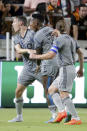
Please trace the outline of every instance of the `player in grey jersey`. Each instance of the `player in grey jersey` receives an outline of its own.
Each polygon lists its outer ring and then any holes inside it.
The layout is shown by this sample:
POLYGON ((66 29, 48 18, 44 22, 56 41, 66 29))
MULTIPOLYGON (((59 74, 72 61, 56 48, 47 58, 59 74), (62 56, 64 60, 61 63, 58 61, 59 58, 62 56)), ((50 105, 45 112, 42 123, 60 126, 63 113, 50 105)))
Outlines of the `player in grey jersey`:
POLYGON ((39 71, 36 73, 37 64, 36 60, 29 60, 29 51, 35 51, 31 49, 34 49, 34 43, 33 39, 35 34, 34 29, 32 30, 27 29, 27 21, 25 17, 21 16, 22 17, 15 17, 13 21, 13 25, 12 23, 15 32, 18 32, 17 36, 16 34, 14 38, 15 49, 17 53, 22 54, 24 65, 23 69, 18 79, 16 91, 15 95, 16 99, 15 104, 17 113, 17 117, 16 117, 13 119, 7 122, 19 122, 23 121, 22 111, 23 105, 23 100, 22 95, 26 87, 30 84, 35 80, 37 79, 38 81, 42 82, 42 77, 40 72, 39 71))
MULTIPOLYGON (((51 84, 58 74, 58 64, 56 55, 53 59, 49 60, 45 60, 41 61, 41 70, 43 81, 43 86, 45 90, 46 98, 47 98, 48 108, 49 108, 51 113, 52 113, 52 119, 51 119, 47 122, 51 122, 53 119, 54 118, 56 117, 56 110, 55 110, 56 108, 51 97, 48 93, 48 89, 51 84)), ((54 37, 53 35, 52 37, 53 28, 46 26, 47 27, 43 27, 38 31, 37 31, 34 37, 34 46, 38 53, 47 53, 50 49, 53 43, 54 37)))
POLYGON ((77 53, 79 58, 80 66, 80 67, 77 73, 78 77, 84 76, 83 75, 83 55, 77 42, 70 37, 70 36, 65 33, 65 24, 64 20, 59 20, 57 24, 57 29, 61 32, 59 33, 58 31, 58 36, 56 40, 54 40, 53 45, 49 52, 45 54, 40 55, 36 55, 31 53, 30 58, 33 59, 39 59, 43 60, 52 59, 58 52, 58 59, 60 67, 59 70, 59 75, 54 81, 50 87, 48 91, 49 91, 49 93, 52 97, 54 102, 57 107, 59 112, 54 122, 59 122, 64 118, 67 116, 67 112, 65 111, 64 106, 66 105, 68 109, 72 116, 72 119, 68 122, 63 124, 68 125, 74 125, 74 124, 78 125, 82 123, 75 110, 74 104, 72 102, 69 96, 70 91, 71 92, 74 79, 75 79, 76 73, 74 64, 75 62, 75 54, 77 53), (58 96, 56 92, 57 90, 60 92, 61 100, 58 96))

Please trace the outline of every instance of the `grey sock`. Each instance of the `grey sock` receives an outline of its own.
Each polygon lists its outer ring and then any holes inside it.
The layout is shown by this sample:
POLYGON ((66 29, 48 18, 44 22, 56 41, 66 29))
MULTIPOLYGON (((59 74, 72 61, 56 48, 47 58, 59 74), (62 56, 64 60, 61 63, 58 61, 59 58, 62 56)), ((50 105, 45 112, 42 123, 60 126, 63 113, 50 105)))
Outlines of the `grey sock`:
POLYGON ((48 107, 51 113, 56 113, 56 106, 55 105, 52 105, 48 106, 48 107))
POLYGON ((21 96, 20 98, 16 98, 16 103, 15 103, 17 115, 22 115, 23 102, 23 98, 21 96))
POLYGON ((71 99, 69 98, 71 97, 67 97, 63 99, 62 100, 62 101, 66 107, 67 107, 69 111, 72 116, 72 118, 77 118, 78 116, 76 111, 75 108, 74 104, 73 104, 71 99))
POLYGON ((62 101, 59 94, 58 93, 54 93, 52 96, 53 101, 57 108, 59 112, 60 112, 64 111, 64 107, 62 103, 62 101))
POLYGON ((67 106, 65 106, 65 108, 66 112, 70 113, 70 112, 67 106))
POLYGON ((53 119, 54 118, 55 118, 57 114, 56 115, 56 111, 57 107, 55 105, 52 105, 48 106, 48 107, 51 113, 53 119))

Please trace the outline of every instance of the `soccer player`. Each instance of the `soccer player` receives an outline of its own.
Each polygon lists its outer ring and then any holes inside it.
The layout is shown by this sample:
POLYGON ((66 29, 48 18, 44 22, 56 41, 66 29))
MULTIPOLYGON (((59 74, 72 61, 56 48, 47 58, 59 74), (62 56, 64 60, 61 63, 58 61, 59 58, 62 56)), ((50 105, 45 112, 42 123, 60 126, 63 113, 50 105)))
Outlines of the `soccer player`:
POLYGON ((42 77, 40 72, 39 71, 36 73, 37 64, 36 60, 30 60, 29 57, 29 50, 30 52, 33 48, 34 50, 34 43, 33 39, 35 34, 35 31, 33 30, 28 29, 27 26, 27 21, 25 17, 21 16, 19 17, 15 17, 13 21, 13 24, 12 25, 15 32, 18 32, 17 36, 16 34, 14 38, 15 49, 17 53, 22 54, 24 65, 23 69, 18 79, 16 91, 15 95, 16 99, 15 104, 17 113, 17 117, 16 117, 13 119, 7 122, 19 122, 23 121, 22 111, 23 105, 23 100, 22 95, 27 86, 33 82, 33 81, 37 79, 38 80, 41 82, 42 81, 42 77))
POLYGON ((74 125, 74 124, 78 125, 82 123, 76 112, 75 107, 70 98, 69 95, 72 89, 73 82, 75 78, 76 74, 75 68, 74 63, 75 65, 75 57, 76 53, 78 54, 80 65, 80 67, 77 73, 78 78, 83 76, 83 55, 79 46, 77 42, 68 35, 66 33, 65 27, 65 23, 63 19, 61 20, 59 20, 57 24, 57 29, 59 30, 57 39, 55 39, 51 48, 50 51, 45 54, 45 53, 41 55, 32 54, 31 52, 30 57, 32 59, 37 59, 46 60, 54 58, 56 55, 57 53, 58 55, 58 61, 60 66, 59 71, 59 75, 54 81, 51 85, 48 91, 49 93, 52 97, 54 102, 57 107, 59 112, 54 122, 58 122, 62 121, 63 118, 67 117, 67 114, 64 108, 64 105, 66 105, 68 109, 72 116, 72 119, 68 122, 63 124, 68 125, 74 125), (59 91, 61 98, 60 100, 56 92, 57 90, 59 91))
MULTIPOLYGON (((51 84, 58 74, 58 64, 56 56, 55 55, 54 59, 49 60, 45 60, 41 61, 41 70, 43 82, 43 86, 45 91, 45 94, 47 99, 48 107, 52 115, 52 118, 47 122, 51 122, 56 116, 56 108, 51 97, 48 93, 48 89, 51 84)), ((34 49, 37 50, 37 53, 47 53, 51 47, 53 43, 54 37, 53 35, 52 37, 53 28, 47 26, 43 27, 45 26, 41 27, 41 29, 37 31, 34 37, 34 47, 35 45, 34 49)))

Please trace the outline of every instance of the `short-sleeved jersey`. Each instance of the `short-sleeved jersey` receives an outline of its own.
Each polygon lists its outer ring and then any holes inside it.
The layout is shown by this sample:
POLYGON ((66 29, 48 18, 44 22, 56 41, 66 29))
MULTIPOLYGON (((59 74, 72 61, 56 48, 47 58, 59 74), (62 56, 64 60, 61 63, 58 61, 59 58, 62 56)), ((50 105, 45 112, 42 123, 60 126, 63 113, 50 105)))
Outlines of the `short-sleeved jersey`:
MULTIPOLYGON (((50 49, 52 47, 54 38, 51 34, 52 34, 53 28, 49 27, 45 26, 47 27, 44 27, 38 31, 35 35, 34 39, 35 49, 39 49, 37 48, 41 49, 42 53, 41 51, 42 54, 47 53, 50 49)), ((58 66, 57 60, 56 57, 50 60, 42 60, 41 64, 42 62, 42 65, 51 65, 55 66, 53 65, 58 66)))
POLYGON ((77 49, 80 48, 77 42, 78 41, 76 41, 70 36, 66 34, 63 34, 60 36, 56 38, 58 39, 54 40, 52 48, 49 50, 55 52, 56 54, 57 52, 59 57, 58 60, 60 66, 64 66, 73 65, 75 62, 75 57, 77 49))
MULTIPOLYGON (((27 30, 25 36, 23 37, 20 36, 20 34, 15 35, 14 38, 14 44, 16 45, 18 44, 22 47, 20 48, 27 49, 34 49, 34 40, 33 40, 35 33, 33 30, 27 30)), ((37 64, 36 65, 36 60, 29 60, 29 54, 28 53, 24 53, 22 56, 23 58, 24 66, 28 68, 29 71, 35 71, 37 64)))

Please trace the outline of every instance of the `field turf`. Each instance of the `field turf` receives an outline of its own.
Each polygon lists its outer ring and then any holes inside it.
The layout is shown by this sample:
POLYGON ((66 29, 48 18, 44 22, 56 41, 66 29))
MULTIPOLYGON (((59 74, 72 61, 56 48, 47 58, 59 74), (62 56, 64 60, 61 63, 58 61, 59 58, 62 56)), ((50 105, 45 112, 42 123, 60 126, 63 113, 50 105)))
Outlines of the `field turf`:
POLYGON ((42 109, 38 108, 27 108, 23 109, 23 117, 24 121, 23 122, 9 123, 8 124, 8 120, 12 119, 15 115, 16 117, 16 113, 15 109, 0 109, 0 131, 87 131, 87 109, 85 108, 78 109, 78 108, 76 109, 82 121, 82 124, 80 125, 64 125, 64 121, 63 121, 60 123, 50 124, 52 123, 48 124, 44 122, 48 120, 49 120, 50 116, 50 113, 48 109, 47 108, 43 109, 42 107, 42 109))

